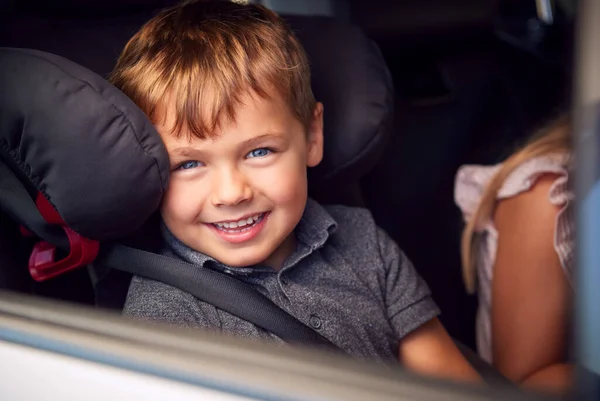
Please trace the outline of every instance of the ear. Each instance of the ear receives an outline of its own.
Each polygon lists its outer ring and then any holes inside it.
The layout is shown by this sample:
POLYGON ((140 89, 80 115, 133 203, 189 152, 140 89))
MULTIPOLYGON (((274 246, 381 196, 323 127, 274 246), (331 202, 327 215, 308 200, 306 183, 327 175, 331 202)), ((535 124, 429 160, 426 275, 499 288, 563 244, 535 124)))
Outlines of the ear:
POLYGON ((313 112, 313 116, 308 130, 307 167, 315 167, 322 161, 323 155, 323 112, 324 108, 322 103, 317 102, 313 112))

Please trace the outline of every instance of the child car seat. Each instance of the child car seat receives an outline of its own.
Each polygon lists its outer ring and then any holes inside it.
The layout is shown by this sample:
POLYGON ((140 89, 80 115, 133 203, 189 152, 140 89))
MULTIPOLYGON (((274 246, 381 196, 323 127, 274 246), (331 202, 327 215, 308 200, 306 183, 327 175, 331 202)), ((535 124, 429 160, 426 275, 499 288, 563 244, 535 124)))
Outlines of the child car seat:
MULTIPOLYGON (((316 97, 325 104, 325 153, 323 162, 319 167, 309 170, 309 195, 322 203, 340 203, 350 205, 363 205, 358 182, 375 165, 389 138, 393 107, 393 90, 389 71, 376 45, 354 26, 324 17, 287 16, 288 21, 297 33, 308 53, 312 70, 312 84, 316 97)), ((148 12, 140 12, 116 17, 104 16, 98 19, 88 16, 84 24, 78 17, 58 19, 45 14, 42 18, 31 16, 6 20, 0 27, 0 45, 35 48, 62 56, 104 76, 108 74, 120 52, 129 38, 148 18, 148 12)), ((109 277, 96 287, 98 298, 103 306, 119 308, 128 286, 128 278, 119 272, 111 272, 109 277)), ((83 286, 80 279, 76 285, 69 284, 60 289, 59 296, 83 286)), ((153 237, 147 236, 141 240, 131 239, 139 246, 147 247, 153 237)), ((149 230, 153 227, 150 221, 145 230, 149 230)))

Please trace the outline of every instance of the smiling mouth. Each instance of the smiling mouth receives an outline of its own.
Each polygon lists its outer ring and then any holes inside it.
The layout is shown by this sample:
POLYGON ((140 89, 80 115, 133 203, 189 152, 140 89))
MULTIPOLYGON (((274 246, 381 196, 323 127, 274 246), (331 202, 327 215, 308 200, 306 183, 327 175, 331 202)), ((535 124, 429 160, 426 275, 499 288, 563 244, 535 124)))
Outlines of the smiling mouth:
POLYGON ((267 213, 261 213, 254 215, 247 218, 235 221, 224 222, 218 223, 211 223, 215 228, 221 231, 229 233, 239 233, 250 230, 255 226, 262 221, 266 214, 267 213))

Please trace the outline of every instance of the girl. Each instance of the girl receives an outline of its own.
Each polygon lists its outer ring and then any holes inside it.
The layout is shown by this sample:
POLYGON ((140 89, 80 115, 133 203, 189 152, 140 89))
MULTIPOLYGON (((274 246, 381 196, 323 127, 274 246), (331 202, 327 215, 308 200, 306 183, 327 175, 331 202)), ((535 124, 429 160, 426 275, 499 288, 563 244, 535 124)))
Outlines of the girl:
POLYGON ((574 253, 574 218, 571 205, 574 196, 569 188, 572 133, 570 119, 564 115, 542 130, 524 147, 497 166, 464 166, 459 169, 456 179, 455 200, 462 211, 467 224, 462 237, 462 258, 464 279, 469 293, 477 287, 479 302, 476 325, 478 353, 510 379, 525 386, 547 389, 564 390, 569 387, 571 367, 567 362, 567 339, 573 290, 571 285, 574 253))

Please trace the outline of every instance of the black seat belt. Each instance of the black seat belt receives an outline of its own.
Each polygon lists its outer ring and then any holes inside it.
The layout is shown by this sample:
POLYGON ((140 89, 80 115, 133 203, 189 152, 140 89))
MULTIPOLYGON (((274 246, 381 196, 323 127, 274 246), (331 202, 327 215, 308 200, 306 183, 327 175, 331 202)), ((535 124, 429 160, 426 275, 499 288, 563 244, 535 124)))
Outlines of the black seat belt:
POLYGON ((191 294, 200 300, 208 303, 224 311, 228 312, 269 332, 290 343, 301 343, 326 347, 339 350, 336 346, 317 332, 310 328, 282 309, 258 291, 235 278, 222 273, 199 267, 187 262, 167 256, 129 247, 114 243, 101 251, 94 264, 138 275, 168 284, 191 294))

